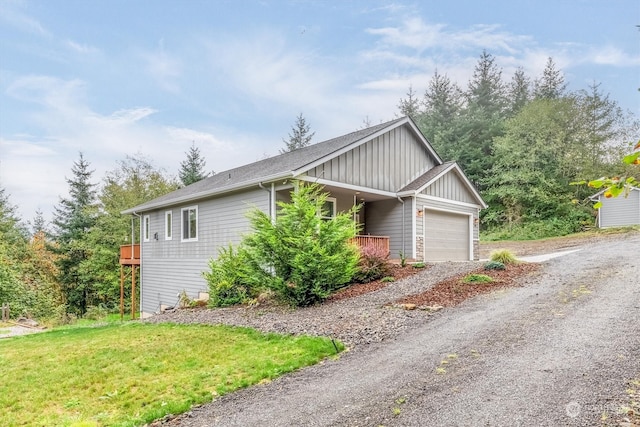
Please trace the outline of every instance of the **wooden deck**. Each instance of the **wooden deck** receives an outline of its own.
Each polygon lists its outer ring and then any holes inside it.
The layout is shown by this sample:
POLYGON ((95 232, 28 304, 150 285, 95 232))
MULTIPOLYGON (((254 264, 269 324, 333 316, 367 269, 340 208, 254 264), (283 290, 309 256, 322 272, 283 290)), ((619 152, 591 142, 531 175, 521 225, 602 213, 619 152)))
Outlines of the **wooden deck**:
POLYGON ((122 265, 140 265, 140 245, 136 244, 132 245, 124 245, 120 246, 120 256, 119 263, 122 265))

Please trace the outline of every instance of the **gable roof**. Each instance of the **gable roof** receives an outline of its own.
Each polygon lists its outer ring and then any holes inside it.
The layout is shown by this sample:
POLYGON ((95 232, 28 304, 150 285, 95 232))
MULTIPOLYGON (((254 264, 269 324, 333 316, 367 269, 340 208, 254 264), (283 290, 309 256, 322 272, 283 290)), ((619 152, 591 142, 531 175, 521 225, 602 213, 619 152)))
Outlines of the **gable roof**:
POLYGON ((441 160, 410 118, 402 117, 328 140, 252 163, 224 171, 129 209, 122 211, 122 214, 129 214, 195 200, 256 185, 262 182, 286 178, 292 178, 309 169, 315 164, 326 160, 367 141, 392 128, 407 124, 419 135, 430 152, 439 164, 441 160))
POLYGON ((487 208, 486 204, 473 184, 469 180, 456 162, 446 162, 431 169, 398 191, 398 195, 414 195, 420 193, 446 174, 452 171, 456 171, 469 190, 482 207, 487 208))
MULTIPOLYGON (((294 178, 306 172, 316 166, 334 158, 395 128, 406 125, 410 128, 434 159, 437 166, 406 186, 403 190, 419 183, 421 179, 431 182, 430 176, 439 176, 439 172, 448 168, 443 168, 442 160, 415 124, 411 118, 405 116, 344 135, 272 157, 224 171, 144 203, 120 212, 124 214, 131 214, 193 201, 258 185, 262 183, 281 179, 294 178)), ((478 193, 460 170, 462 175, 474 193, 478 193)))

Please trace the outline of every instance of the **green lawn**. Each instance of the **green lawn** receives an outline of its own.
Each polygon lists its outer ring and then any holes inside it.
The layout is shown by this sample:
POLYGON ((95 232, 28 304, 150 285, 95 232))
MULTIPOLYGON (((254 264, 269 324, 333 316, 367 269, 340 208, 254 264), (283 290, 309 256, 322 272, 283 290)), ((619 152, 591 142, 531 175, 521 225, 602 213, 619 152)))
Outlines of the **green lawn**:
POLYGON ((144 424, 167 414, 184 412, 194 404, 210 401, 219 395, 273 378, 301 367, 311 365, 336 352, 332 341, 326 338, 296 337, 261 333, 250 329, 218 326, 160 324, 155 325, 132 322, 119 325, 66 329, 8 339, 0 340, 0 426, 30 425, 83 426, 132 426, 144 424))

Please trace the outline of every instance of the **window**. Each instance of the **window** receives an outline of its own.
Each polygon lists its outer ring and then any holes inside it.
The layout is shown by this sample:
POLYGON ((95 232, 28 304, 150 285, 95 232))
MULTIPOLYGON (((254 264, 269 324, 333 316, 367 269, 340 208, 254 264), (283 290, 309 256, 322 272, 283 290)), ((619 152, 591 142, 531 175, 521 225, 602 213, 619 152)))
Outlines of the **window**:
POLYGON ((327 197, 322 207, 320 215, 323 219, 330 219, 335 217, 336 215, 336 199, 331 197, 327 197))
POLYGON ((182 211, 182 241, 193 241, 197 240, 198 236, 197 232, 198 214, 198 210, 197 205, 193 207, 183 208, 182 211))
POLYGON ((172 240, 172 211, 166 211, 165 214, 165 240, 172 240))
POLYGON ((143 241, 147 242, 150 241, 150 217, 149 215, 145 215, 144 217, 143 215, 143 241))

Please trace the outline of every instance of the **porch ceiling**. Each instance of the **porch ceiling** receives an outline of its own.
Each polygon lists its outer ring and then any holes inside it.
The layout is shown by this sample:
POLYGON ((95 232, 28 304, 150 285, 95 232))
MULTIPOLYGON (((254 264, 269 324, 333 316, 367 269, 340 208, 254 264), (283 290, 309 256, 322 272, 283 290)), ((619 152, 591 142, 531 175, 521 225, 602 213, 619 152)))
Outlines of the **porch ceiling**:
POLYGON ((323 186, 327 192, 331 193, 332 196, 340 198, 351 198, 356 197, 358 203, 365 202, 370 202, 382 200, 387 200, 391 198, 388 196, 382 195, 365 191, 358 191, 351 189, 346 189, 342 187, 327 185, 323 186))

